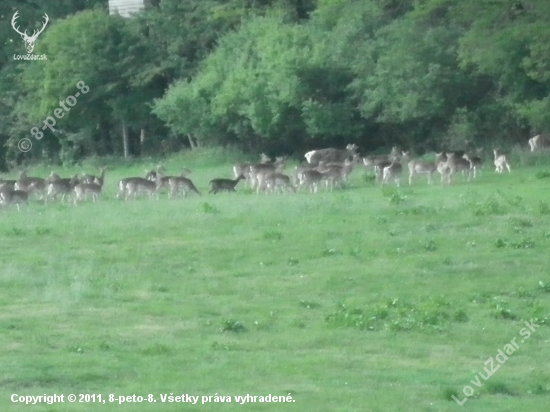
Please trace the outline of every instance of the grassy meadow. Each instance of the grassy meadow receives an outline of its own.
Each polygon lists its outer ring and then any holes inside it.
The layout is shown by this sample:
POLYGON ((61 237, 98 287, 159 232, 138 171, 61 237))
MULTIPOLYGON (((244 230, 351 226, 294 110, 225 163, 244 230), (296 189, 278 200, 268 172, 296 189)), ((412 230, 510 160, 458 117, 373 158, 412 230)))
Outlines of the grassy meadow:
MULTIPOLYGON (((428 185, 422 176, 411 186, 379 188, 360 166, 345 189, 314 194, 256 195, 239 183, 237 193, 207 194, 209 179, 229 176, 237 154, 205 149, 197 153, 180 154, 164 161, 168 173, 177 173, 183 165, 193 170, 190 176, 203 195, 180 199, 116 201, 116 183, 123 177, 142 174, 158 160, 112 164, 107 173, 103 199, 98 204, 31 204, 29 208, 0 210, 0 411, 178 411, 182 410, 265 411, 546 411, 550 402, 549 318, 550 313, 550 162, 539 156, 512 163, 512 174, 495 174, 491 165, 486 165, 480 178, 467 184, 460 176, 450 186, 428 185), (56 394, 68 394, 154 395, 157 403, 69 403, 26 405, 9 401, 12 395, 56 394), (486 366, 485 361, 516 337, 520 348, 479 388, 470 382, 486 366), (200 404, 162 403, 160 394, 229 395, 233 402, 200 404), (290 395, 293 403, 234 403, 234 395, 290 395), (541 326, 522 344, 519 332, 531 318, 541 326), (461 408, 450 396, 462 401, 466 384, 476 391, 461 408)), ((53 168, 64 177, 76 172, 96 172, 99 160, 77 169, 53 168)), ((52 168, 33 168, 28 173, 45 177, 52 168)))

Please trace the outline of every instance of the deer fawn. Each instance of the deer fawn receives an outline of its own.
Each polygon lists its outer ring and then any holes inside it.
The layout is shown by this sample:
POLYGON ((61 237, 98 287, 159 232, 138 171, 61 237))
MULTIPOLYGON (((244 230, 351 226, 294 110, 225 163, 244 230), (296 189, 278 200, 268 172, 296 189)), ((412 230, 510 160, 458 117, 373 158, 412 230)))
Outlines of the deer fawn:
POLYGON ((245 176, 241 174, 237 178, 232 180, 230 179, 214 179, 209 182, 211 188, 209 192, 215 194, 221 191, 226 191, 230 192, 231 191, 235 192, 235 187, 240 180, 245 179, 245 176))

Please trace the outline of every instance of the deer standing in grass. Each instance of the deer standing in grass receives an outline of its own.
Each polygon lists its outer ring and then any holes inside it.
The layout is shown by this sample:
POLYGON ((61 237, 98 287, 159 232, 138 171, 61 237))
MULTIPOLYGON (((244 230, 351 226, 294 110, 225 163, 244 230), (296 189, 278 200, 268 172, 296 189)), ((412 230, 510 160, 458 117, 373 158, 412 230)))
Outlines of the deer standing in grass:
POLYGON ((187 172, 185 171, 179 176, 173 176, 169 178, 170 194, 170 198, 172 198, 182 192, 185 199, 190 191, 200 196, 201 194, 191 180, 183 175, 187 172))
POLYGON ((18 211, 20 211, 19 204, 24 204, 28 206, 28 193, 22 190, 18 190, 12 189, 8 186, 4 185, 0 187, 0 203, 6 207, 12 204, 16 205, 18 211))
POLYGON ((12 189, 10 190, 15 190, 15 186, 16 180, 8 180, 1 178, 0 179, 0 190, 2 187, 12 189))
POLYGON ((235 187, 239 181, 245 179, 245 175, 240 175, 235 179, 221 179, 221 178, 210 180, 209 184, 211 188, 209 192, 215 194, 221 191, 235 192, 235 187))
POLYGON ((493 152, 494 154, 494 158, 495 172, 500 173, 504 172, 505 167, 507 169, 509 173, 511 173, 511 169, 506 157, 504 154, 499 154, 498 150, 495 149, 493 152))
POLYGON ((304 187, 308 187, 311 193, 317 193, 319 184, 326 178, 326 175, 320 171, 311 169, 312 170, 305 170, 301 172, 298 176, 300 182, 299 184, 300 188, 304 187))
POLYGON ((474 155, 464 154, 463 158, 470 163, 470 173, 473 177, 474 179, 479 175, 481 175, 481 169, 483 165, 483 161, 479 155, 474 155))
POLYGON ((447 179, 447 183, 450 184, 453 176, 458 172, 462 172, 463 176, 466 178, 465 172, 468 172, 467 181, 470 181, 470 162, 466 160, 462 157, 457 157, 458 154, 451 152, 446 153, 447 159, 446 165, 448 169, 447 179))
POLYGON ((74 191, 75 195, 74 200, 74 204, 77 205, 79 201, 86 200, 90 195, 94 204, 98 200, 102 193, 102 185, 95 183, 79 183, 74 186, 74 191))
POLYGON ((430 186, 433 182, 433 175, 438 169, 438 164, 447 162, 444 153, 436 154, 436 158, 433 162, 417 160, 412 160, 408 163, 409 175, 409 185, 411 185, 414 176, 423 174, 427 175, 427 181, 430 186))
POLYGON ((278 173, 274 173, 267 176, 265 182, 265 192, 277 193, 275 192, 283 193, 290 190, 296 194, 296 188, 291 184, 290 177, 284 174, 278 173))
POLYGON ((22 171, 19 176, 14 185, 14 189, 24 191, 28 193, 29 195, 35 193, 41 200, 44 196, 45 184, 45 179, 38 177, 28 177, 25 171, 22 171))
POLYGON ((94 183, 103 186, 104 176, 105 178, 105 173, 107 169, 107 167, 101 167, 100 170, 100 175, 98 176, 91 175, 87 174, 83 175, 79 180, 80 183, 87 183, 85 184, 94 183))
POLYGON ((528 140, 528 143, 530 147, 531 152, 535 152, 536 151, 550 148, 550 136, 545 134, 539 134, 528 140))
POLYGON ((80 183, 77 174, 71 178, 61 178, 53 173, 47 180, 47 187, 45 199, 45 204, 50 200, 57 200, 57 196, 61 195, 61 202, 63 202, 66 195, 74 191, 75 186, 80 183))
MULTIPOLYGON (((254 163, 250 163, 246 162, 248 163, 243 163, 237 164, 233 166, 233 171, 234 179, 241 175, 245 176, 249 186, 251 187, 250 172, 250 167, 254 165, 254 163)), ((271 158, 264 153, 261 153, 260 158, 260 164, 272 164, 273 162, 271 158)))
MULTIPOLYGON (((125 200, 132 198, 136 199, 138 194, 146 194, 151 198, 155 195, 158 201, 159 197, 159 193, 163 186, 162 174, 157 171, 156 179, 153 181, 147 179, 141 178, 133 178, 129 179, 126 183, 126 193, 125 200)), ((119 185, 119 191, 120 189, 120 183, 119 185)))
POLYGON ((409 160, 409 152, 402 152, 402 156, 401 159, 394 159, 391 164, 384 167, 382 171, 382 185, 389 183, 390 180, 393 180, 398 188, 400 185, 400 179, 403 169, 403 164, 407 164, 409 160))
POLYGON ((391 151, 389 155, 370 155, 363 158, 363 162, 364 166, 368 168, 372 167, 375 174, 375 181, 382 182, 383 169, 391 164, 394 160, 398 161, 402 155, 399 151, 397 147, 393 146, 391 151))
POLYGON ((307 162, 313 165, 318 165, 319 161, 324 161, 325 163, 336 162, 343 162, 346 158, 351 157, 357 154, 358 145, 353 144, 348 144, 344 150, 332 148, 313 150, 308 152, 303 156, 306 158, 307 162))
POLYGON ((281 173, 284 167, 286 160, 284 157, 277 157, 274 163, 270 164, 257 164, 250 166, 249 171, 249 176, 252 188, 256 189, 257 193, 264 189, 265 182, 264 184, 265 177, 271 174, 276 173, 281 173))

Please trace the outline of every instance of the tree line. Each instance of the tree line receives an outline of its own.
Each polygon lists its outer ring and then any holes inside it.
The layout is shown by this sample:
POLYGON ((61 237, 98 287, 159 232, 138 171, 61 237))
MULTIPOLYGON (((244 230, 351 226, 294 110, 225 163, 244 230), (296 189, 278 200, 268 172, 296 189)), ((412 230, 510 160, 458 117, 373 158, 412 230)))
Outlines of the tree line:
POLYGON ((148 0, 146 8, 132 19, 109 15, 107 0, 3 0, 0 6, 0 112, 1 168, 31 161, 76 162, 85 156, 140 156, 205 145, 231 146, 249 152, 266 151, 275 154, 301 153, 307 149, 356 143, 366 152, 398 144, 421 152, 438 148, 462 148, 469 145, 483 146, 490 141, 503 145, 524 144, 529 136, 550 130, 550 1, 540 0, 148 0), (47 56, 47 61, 14 60, 14 55, 26 54, 23 42, 11 26, 11 18, 18 10, 20 29, 39 29, 44 13, 49 14, 49 24, 37 41, 33 53, 47 56), (81 80, 90 88, 57 124, 55 133, 46 128, 43 139, 35 140, 29 130, 42 124, 67 96, 74 95, 81 80), (22 138, 30 138, 34 148, 24 154, 17 146, 22 138))

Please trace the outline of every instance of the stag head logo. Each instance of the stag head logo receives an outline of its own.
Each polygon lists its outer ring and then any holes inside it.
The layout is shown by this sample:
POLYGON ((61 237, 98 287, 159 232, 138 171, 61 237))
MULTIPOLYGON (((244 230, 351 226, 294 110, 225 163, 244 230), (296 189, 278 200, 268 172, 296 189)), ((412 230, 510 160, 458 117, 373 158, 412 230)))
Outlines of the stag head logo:
POLYGON ((12 26, 15 31, 20 34, 26 45, 27 54, 31 54, 34 48, 35 43, 38 36, 45 28, 49 20, 48 14, 44 13, 45 20, 41 29, 35 30, 31 36, 27 35, 27 30, 21 32, 17 26, 16 28, 16 21, 18 17, 18 11, 16 11, 12 19, 12 26))

